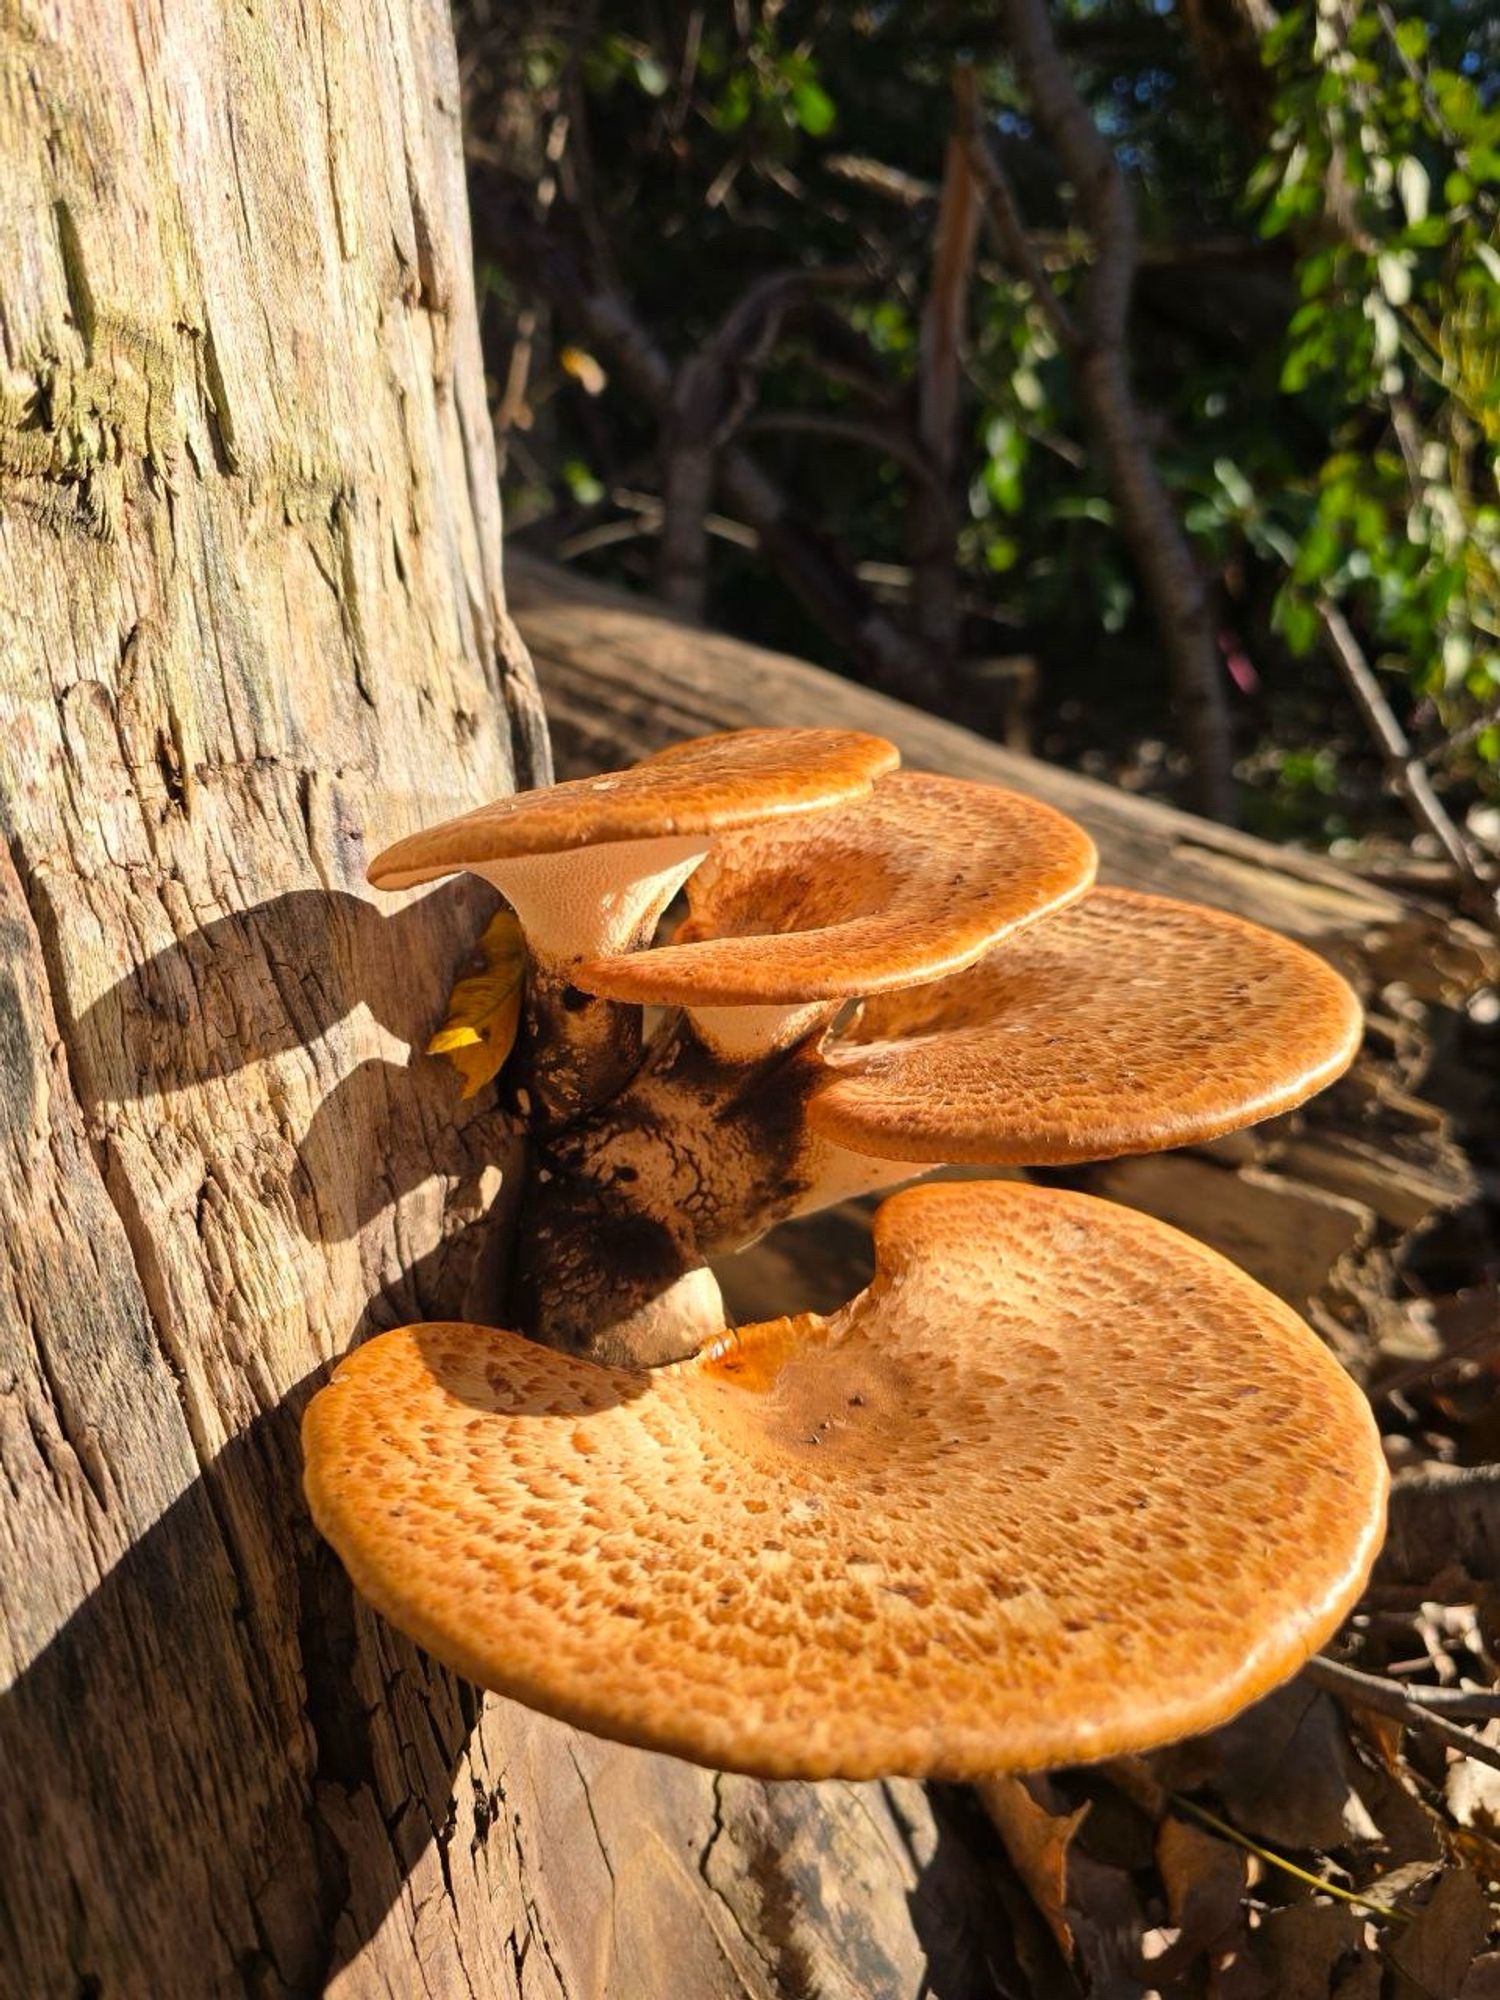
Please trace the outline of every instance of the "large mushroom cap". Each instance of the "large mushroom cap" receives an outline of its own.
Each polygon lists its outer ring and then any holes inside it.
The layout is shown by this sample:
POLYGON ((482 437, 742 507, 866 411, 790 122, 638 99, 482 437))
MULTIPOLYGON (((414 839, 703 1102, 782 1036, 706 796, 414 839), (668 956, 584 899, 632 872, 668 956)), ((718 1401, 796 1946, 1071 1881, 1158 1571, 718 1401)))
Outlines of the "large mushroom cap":
POLYGON ((1323 960, 1284 938, 1221 912, 1116 889, 1099 889, 1046 922, 1029 928, 951 978, 870 1001, 850 1040, 827 1047, 828 1074, 808 1105, 808 1126, 822 1138, 855 1152, 898 1160, 1057 1164, 1165 1148, 1203 1140, 1292 1108, 1332 1081, 1351 1063, 1362 1033, 1359 1005, 1349 987, 1323 960))
POLYGON ((1332 1631, 1357 1594, 1381 1535, 1386 1471, 1363 1397, 1292 1311, 1212 1252, 1156 1221, 1093 1199, 1014 1184, 972 1183, 911 1190, 879 1211, 874 1284, 834 1317, 782 1320, 727 1336, 694 1360, 647 1374, 598 1367, 494 1330, 447 1324, 385 1334, 356 1351, 309 1407, 303 1431, 312 1511, 361 1590, 400 1627, 471 1679, 601 1734, 764 1776, 974 1775, 1079 1761, 1143 1748, 1214 1725, 1291 1673, 1332 1631))
POLYGON ((707 834, 760 820, 836 806, 868 791, 875 778, 896 766, 900 753, 887 741, 864 733, 826 729, 768 728, 729 732, 681 743, 633 767, 503 799, 400 840, 374 858, 367 873, 373 886, 392 890, 410 887, 477 864, 564 852, 591 846, 707 834))
POLYGON ((1084 830, 1045 804, 1000 788, 925 773, 897 772, 881 778, 870 795, 846 807, 797 822, 763 823, 721 836, 688 885, 690 915, 672 945, 585 963, 573 975, 582 988, 623 1002, 714 1007, 838 999, 932 978, 966 964, 997 939, 1082 893, 1092 881, 1098 857, 1084 830))

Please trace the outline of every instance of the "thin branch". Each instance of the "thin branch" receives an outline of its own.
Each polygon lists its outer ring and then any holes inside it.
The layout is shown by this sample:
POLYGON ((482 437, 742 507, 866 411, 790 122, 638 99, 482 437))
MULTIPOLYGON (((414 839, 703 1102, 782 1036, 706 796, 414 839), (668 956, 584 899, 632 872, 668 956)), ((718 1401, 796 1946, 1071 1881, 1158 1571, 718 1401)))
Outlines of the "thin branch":
POLYGON ((1414 1699, 1411 1691, 1386 1679, 1364 1673, 1319 1655, 1307 1661, 1304 1672, 1315 1684, 1351 1703, 1395 1719, 1494 1769, 1500 1770, 1500 1750, 1447 1718, 1458 1706, 1449 1703, 1446 1714, 1432 1701, 1414 1699))
POLYGON ((1327 646, 1384 761, 1393 786, 1406 801, 1414 818, 1435 837, 1459 875, 1465 899, 1474 914, 1494 918, 1495 895, 1474 852, 1438 797, 1428 771, 1408 739, 1354 633, 1336 603, 1326 598, 1319 601, 1318 610, 1327 646))
POLYGON ((1233 760, 1229 712, 1207 591, 1153 456, 1130 379, 1125 336, 1137 253, 1133 205, 1116 157, 1095 124, 1060 54, 1046 0, 1000 0, 1000 17, 1038 127, 1058 156, 1089 232, 1095 256, 1080 278, 1073 355, 1081 398, 1119 510, 1121 524, 1155 616, 1169 664, 1182 732, 1192 766, 1194 802, 1202 812, 1225 821, 1233 815, 1233 760))
POLYGON ((1232 1843, 1288 1876, 1348 1906, 1363 1909, 1378 1917, 1395 1922, 1409 1921, 1409 1914, 1397 1907, 1354 1892, 1291 1861, 1287 1857, 1247 1836, 1232 1824, 1181 1793, 1173 1792, 1168 1795, 1172 1808, 1187 1814, 1232 1843))
POLYGON ((705 523, 717 480, 720 453, 753 407, 760 369, 775 346, 785 314, 795 302, 821 292, 866 283, 869 274, 857 269, 841 267, 775 273, 752 284, 699 349, 677 371, 661 439, 663 514, 657 577, 660 594, 680 615, 701 620, 706 602, 708 538, 705 523))
POLYGON ((824 167, 835 176, 892 201, 905 208, 915 208, 937 199, 939 190, 935 184, 922 180, 886 163, 867 156, 837 153, 826 158, 824 167))
MULTIPOLYGON (((913 573, 912 613, 915 633, 927 651, 939 676, 946 676, 958 657, 962 627, 957 565, 957 516, 953 497, 959 390, 980 209, 979 186, 969 146, 957 129, 947 142, 942 190, 933 234, 930 276, 920 318, 917 382, 917 441, 932 475, 915 487, 908 510, 908 541, 913 573)), ((954 87, 958 104, 974 96, 972 70, 961 64, 955 72, 954 87)))
POLYGON ((1004 260, 1027 284, 1066 349, 1078 350, 1083 339, 1071 314, 1053 286, 1034 240, 1024 225, 1008 176, 979 126, 977 96, 971 69, 958 86, 959 129, 968 147, 974 170, 985 196, 986 215, 1004 260))
POLYGON ((898 461, 919 480, 930 483, 936 481, 936 472, 913 437, 901 430, 831 413, 795 411, 762 411, 746 421, 741 428, 742 437, 779 433, 811 435, 842 439, 898 461))

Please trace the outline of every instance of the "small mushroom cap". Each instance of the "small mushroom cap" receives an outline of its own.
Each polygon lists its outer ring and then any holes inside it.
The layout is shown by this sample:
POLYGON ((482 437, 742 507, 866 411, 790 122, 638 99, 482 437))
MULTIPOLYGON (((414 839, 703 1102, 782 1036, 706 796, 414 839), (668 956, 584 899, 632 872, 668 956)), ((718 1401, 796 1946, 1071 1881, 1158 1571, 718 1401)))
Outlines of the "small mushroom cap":
POLYGON ((876 777, 896 766, 900 753, 886 740, 862 733, 825 729, 766 728, 723 733, 677 744, 629 769, 576 780, 500 800, 396 842, 372 860, 367 875, 373 886, 393 890, 410 887, 477 864, 569 851, 595 845, 711 833, 756 821, 829 808, 866 793, 876 777))
POLYGON ((574 974, 583 989, 624 1002, 711 1007, 838 999, 932 978, 967 964, 996 940, 1082 894, 1093 880, 1097 857, 1087 833, 1055 810, 1020 794, 960 779, 902 770, 882 778, 867 798, 800 823, 764 823, 721 836, 688 885, 690 916, 670 945, 584 964, 574 974))
POLYGON ((1030 927, 952 978, 870 1001, 848 1039, 824 1046, 827 1074, 808 1104, 807 1125, 821 1138, 859 1153, 905 1160, 1061 1165, 1200 1142, 1292 1108, 1341 1075, 1357 1052, 1363 1023, 1349 986, 1320 957, 1269 931, 1209 908, 1103 887, 1044 923, 1030 927))
POLYGON ((1014 1183, 966 1183, 914 1190, 889 1200, 876 1218, 876 1276, 869 1290, 828 1320, 809 1314, 727 1334, 690 1361, 650 1372, 603 1368, 492 1329, 447 1323, 386 1334, 357 1349, 310 1405, 304 1424, 307 1491, 314 1516, 363 1593, 398 1626, 470 1679, 605 1736, 768 1777, 975 1776, 1134 1752, 1217 1724, 1289 1675, 1330 1635, 1358 1593, 1381 1537, 1387 1474, 1365 1398, 1295 1314, 1224 1260, 1161 1223, 1103 1201, 1014 1183))

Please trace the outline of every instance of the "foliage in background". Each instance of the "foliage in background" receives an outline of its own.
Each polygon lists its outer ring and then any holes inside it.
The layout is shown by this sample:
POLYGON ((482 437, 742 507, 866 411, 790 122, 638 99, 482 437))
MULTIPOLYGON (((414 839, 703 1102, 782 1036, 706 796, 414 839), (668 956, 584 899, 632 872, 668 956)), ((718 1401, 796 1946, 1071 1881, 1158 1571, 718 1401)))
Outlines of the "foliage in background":
MULTIPOLYGON (((1319 647, 1319 603, 1339 602, 1382 667, 1402 718, 1462 806, 1500 756, 1496 501, 1500 29, 1478 0, 1450 0, 1416 13, 1326 1, 1282 13, 1259 51, 1203 49, 1207 9, 1073 0, 1056 10, 1069 66, 1131 178, 1143 239, 1132 326, 1134 370, 1158 458, 1217 591, 1221 650, 1256 824, 1316 838, 1366 831, 1381 814, 1381 769, 1319 647)), ((675 363, 697 350, 754 281, 791 267, 857 267, 865 281, 791 318, 756 372, 745 440, 814 521, 832 528, 867 584, 900 615, 909 578, 913 475, 908 458, 919 332, 956 59, 972 58, 1005 165, 1050 279, 1066 300, 1080 268, 1055 165, 1032 131, 988 9, 917 4, 898 9, 762 4, 708 10, 679 2, 590 15, 468 11, 470 122, 477 146, 525 153, 498 124, 508 78, 523 74, 538 128, 531 135, 548 226, 586 239, 675 363)), ((964 719, 998 731, 1005 658, 1039 661, 1038 747, 1136 784, 1171 787, 1170 724, 1158 645, 1080 416, 1070 365, 1026 285, 985 245, 972 300, 964 385, 957 548, 965 605, 964 719)), ((532 312, 523 395, 506 399, 510 514, 541 547, 650 587, 659 436, 627 384, 525 296, 523 267, 497 259, 488 328, 497 383, 514 382, 516 326, 532 312)), ((790 594, 773 583, 727 512, 715 525, 711 615, 747 636, 843 664, 790 594)))
POLYGON ((1330 449, 1314 472, 1285 489, 1232 497, 1247 534, 1288 572, 1275 606, 1279 626, 1299 653, 1318 642, 1320 598, 1341 599, 1425 703, 1456 753, 1500 765, 1500 514, 1493 475, 1500 438, 1500 108, 1457 63, 1481 70, 1463 14, 1398 20, 1384 4, 1353 9, 1322 1, 1287 14, 1267 40, 1266 57, 1279 83, 1273 140, 1249 187, 1264 235, 1290 234, 1305 246, 1297 268, 1299 300, 1285 344, 1280 384, 1326 429, 1330 449))

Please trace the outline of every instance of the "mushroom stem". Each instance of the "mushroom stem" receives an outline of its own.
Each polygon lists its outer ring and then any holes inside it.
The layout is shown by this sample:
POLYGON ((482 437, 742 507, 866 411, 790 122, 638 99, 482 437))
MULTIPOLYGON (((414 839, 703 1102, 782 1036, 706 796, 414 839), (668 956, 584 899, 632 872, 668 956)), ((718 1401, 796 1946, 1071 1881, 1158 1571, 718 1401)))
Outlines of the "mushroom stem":
POLYGON ((570 967, 533 958, 528 969, 522 1033, 505 1079, 516 1106, 533 1130, 544 1132, 565 1125, 603 1104, 628 1083, 642 1059, 641 1008, 588 995, 570 981, 570 967))
POLYGON ((564 1166, 561 1155, 571 1150, 569 1135, 538 1141, 518 1220, 517 1257, 506 1319, 545 1345, 602 1362, 644 1367, 685 1358, 723 1329, 723 1307, 716 1281, 700 1259, 690 1228, 669 1210, 655 1211, 634 1199, 629 1183, 605 1173, 596 1178, 564 1166))
MULTIPOLYGON (((558 1317, 552 1293, 582 1293, 581 1271, 609 1266, 629 1301, 713 1254, 739 1249, 789 1214, 911 1177, 926 1167, 856 1155, 807 1133, 806 1098, 822 1070, 812 1039, 761 1062, 724 1060, 698 1037, 684 1016, 659 1037, 635 1076, 612 1099, 542 1140, 521 1228, 528 1267, 527 1322, 545 1328, 558 1317)), ((613 1292, 602 1292, 582 1310, 582 1319, 605 1325, 619 1308, 613 1292)), ((562 1313, 571 1328, 579 1315, 570 1304, 562 1313)))

